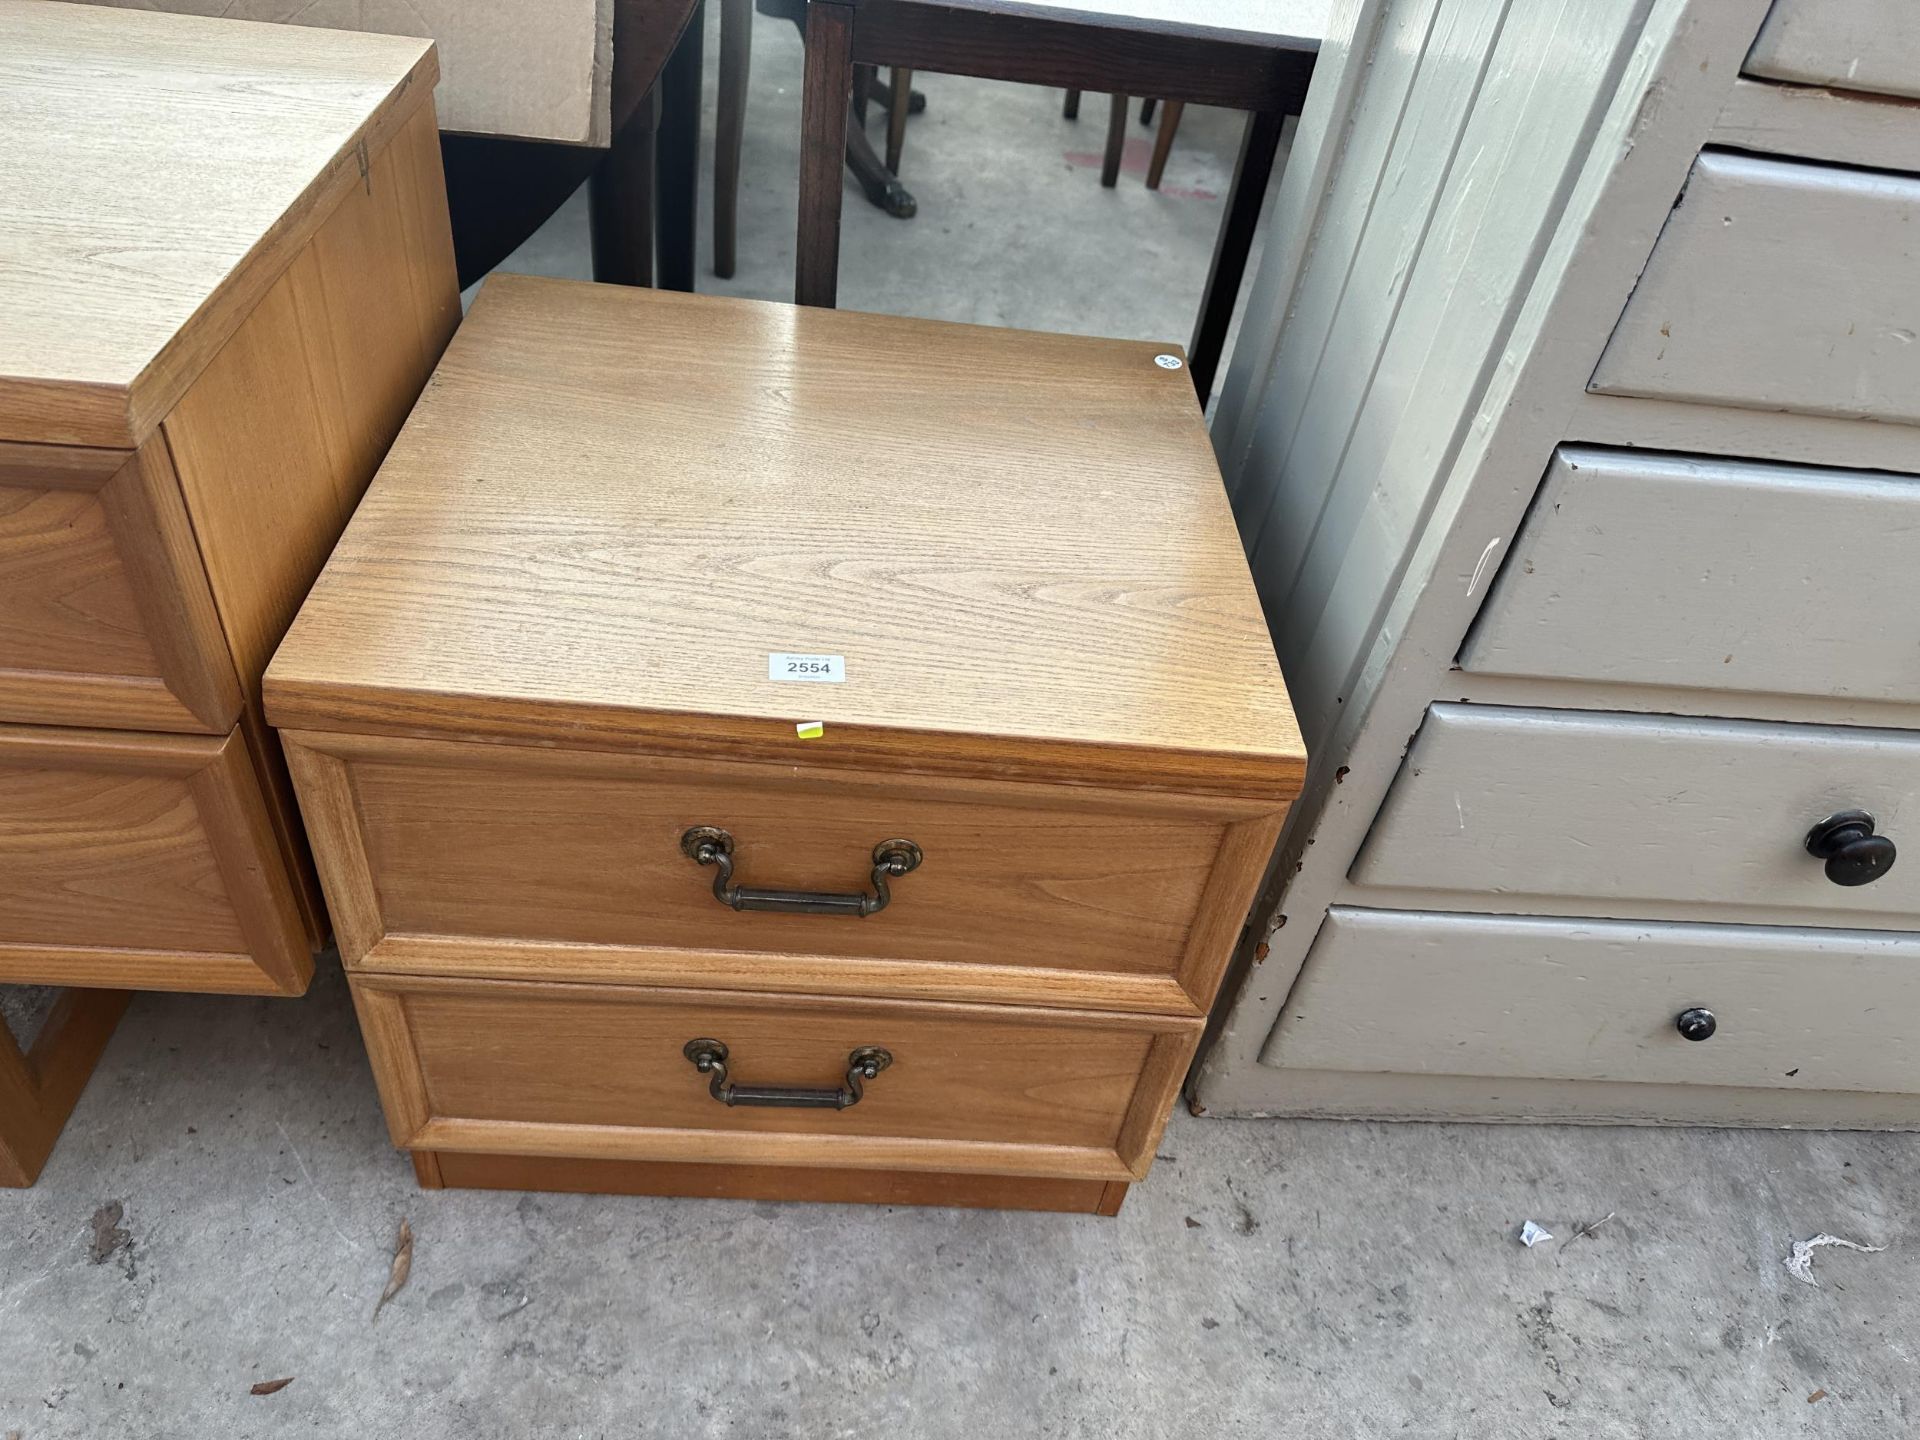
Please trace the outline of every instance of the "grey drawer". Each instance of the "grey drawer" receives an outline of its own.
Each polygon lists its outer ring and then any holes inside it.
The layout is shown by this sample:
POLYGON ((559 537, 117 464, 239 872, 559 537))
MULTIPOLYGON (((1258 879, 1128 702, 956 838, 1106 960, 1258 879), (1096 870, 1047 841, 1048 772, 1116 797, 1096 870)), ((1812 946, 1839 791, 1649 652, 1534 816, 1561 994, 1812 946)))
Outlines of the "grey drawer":
POLYGON ((1690 918, 1911 929, 1920 913, 1920 854, 1907 854, 1880 880, 1850 888, 1831 882, 1803 842, 1813 824, 1840 810, 1872 811, 1881 834, 1920 847, 1920 734, 1900 731, 1446 704, 1432 707, 1349 875, 1355 885, 1401 891, 1380 903, 1431 908, 1631 916, 1685 914, 1690 918))
POLYGON ((1920 96, 1920 7, 1911 0, 1776 0, 1744 65, 1747 73, 1772 80, 1909 97, 1920 96))
POLYGON ((1297 1069, 1910 1093, 1920 1090, 1920 1042, 1911 1019, 1920 1012, 1920 936, 1885 933, 1377 911, 1336 907, 1325 922, 1266 1052, 1266 1063, 1297 1069), (1682 1038, 1675 1019, 1695 1007, 1710 1010, 1716 1027, 1704 1042, 1682 1038))
POLYGON ((1915 572, 1920 562, 1920 477, 1569 448, 1558 453, 1459 660, 1466 671, 1699 689, 1920 702, 1920 616, 1914 613, 1915 572))
POLYGON ((1590 388, 1605 393, 1913 423, 1920 415, 1920 178, 1711 151, 1699 155, 1679 205, 1668 220, 1593 376, 1590 388))

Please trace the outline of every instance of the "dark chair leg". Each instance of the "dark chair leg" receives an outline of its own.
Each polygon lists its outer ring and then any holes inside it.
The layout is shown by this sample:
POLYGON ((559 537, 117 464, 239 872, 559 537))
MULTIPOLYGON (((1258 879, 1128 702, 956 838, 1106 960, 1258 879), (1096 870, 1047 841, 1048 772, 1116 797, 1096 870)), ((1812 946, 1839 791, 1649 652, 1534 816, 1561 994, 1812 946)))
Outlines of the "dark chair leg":
POLYGON ((1210 397, 1279 144, 1284 117, 1278 113, 1256 112, 1249 117, 1189 354, 1192 379, 1203 408, 1210 397))
POLYGON ((1079 115, 1081 91, 1077 89, 1068 89, 1065 93, 1062 115, 1064 119, 1077 120, 1079 115))
POLYGON ((892 67, 889 88, 888 126, 885 164, 887 170, 898 176, 900 169, 907 121, 912 97, 911 70, 903 67, 892 67))
POLYGON ((1124 146, 1130 97, 1116 93, 1111 96, 1109 121, 1100 184, 1108 189, 1114 187, 1117 183, 1124 146))
POLYGON ((34 1184, 131 997, 124 991, 71 989, 62 993, 27 1053, 23 1053, 4 1022, 0 1020, 0 1187, 21 1188, 34 1184))
POLYGON ((872 65, 855 65, 851 100, 854 119, 857 125, 864 127, 867 122, 867 112, 873 89, 875 69, 872 65))
POLYGON ((796 303, 833 308, 837 299, 837 273, 843 185, 841 176, 847 153, 852 87, 852 5, 831 0, 812 0, 806 11, 795 295, 796 303))
POLYGON ((847 132, 845 160, 868 201, 897 218, 912 218, 917 210, 917 201, 885 165, 862 129, 853 125, 847 132))
MULTIPOLYGON (((873 102, 890 109, 892 102, 892 88, 889 82, 881 80, 876 76, 870 86, 870 94, 873 102)), ((927 102, 925 94, 917 90, 909 90, 908 115, 920 115, 927 109, 927 102)))
POLYGON ((1174 142, 1184 109, 1184 102, 1168 101, 1163 112, 1146 178, 1146 188, 1154 190, 1159 190, 1167 160, 1174 142))
POLYGON ((736 272, 738 191, 751 53, 753 0, 722 0, 714 178, 714 272, 722 278, 731 278, 736 272))
POLYGON ((1156 105, 1155 97, 1147 97, 1141 102, 1140 117, 1140 124, 1145 125, 1151 124, 1156 105))
POLYGON ((653 283, 655 162, 658 127, 659 96, 657 90, 643 98, 589 179, 589 193, 592 273, 596 282, 647 287, 653 283))
POLYGON ((661 74, 661 111, 658 159, 657 282, 662 289, 693 291, 695 282, 699 144, 705 5, 703 0, 695 6, 686 28, 661 74))

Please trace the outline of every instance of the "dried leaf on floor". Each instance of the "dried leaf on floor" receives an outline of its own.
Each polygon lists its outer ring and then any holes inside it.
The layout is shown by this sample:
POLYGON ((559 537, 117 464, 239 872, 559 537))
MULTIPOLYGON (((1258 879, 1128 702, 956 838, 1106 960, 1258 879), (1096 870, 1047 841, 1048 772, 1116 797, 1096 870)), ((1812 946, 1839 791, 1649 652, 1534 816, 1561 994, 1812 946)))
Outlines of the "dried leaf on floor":
POLYGON ((1808 1404, 1816 1403, 1827 1397, 1828 1391, 1823 1387, 1816 1390, 1807 1397, 1808 1404))
POLYGON ((262 1396, 275 1394, 282 1390, 292 1383, 294 1377, 288 1377, 255 1383, 250 1389, 249 1393, 254 1396, 262 1396))
POLYGON ((99 1206, 90 1219, 92 1234, 89 1250, 91 1263, 102 1264, 116 1251, 130 1242, 130 1232, 119 1223, 124 1216, 124 1204, 119 1201, 111 1201, 99 1206))
POLYGON ((387 1283, 376 1305, 373 1317, 376 1321, 381 1311, 407 1284, 410 1274, 414 1243, 414 1237, 407 1219, 403 1217, 400 1222, 396 1238, 393 1258, 387 1283))

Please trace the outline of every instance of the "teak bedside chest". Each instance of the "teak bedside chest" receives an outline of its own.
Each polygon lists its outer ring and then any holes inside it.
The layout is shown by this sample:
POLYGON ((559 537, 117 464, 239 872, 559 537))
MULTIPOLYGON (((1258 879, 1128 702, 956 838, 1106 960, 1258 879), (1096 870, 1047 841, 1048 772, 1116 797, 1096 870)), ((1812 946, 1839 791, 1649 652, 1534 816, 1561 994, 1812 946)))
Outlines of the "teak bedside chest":
POLYGON ((437 69, 428 42, 49 3, 0 0, 0 99, 9 123, 0 156, 0 982, 103 988, 67 997, 29 1056, 0 1028, 0 1183, 30 1184, 132 988, 300 994, 326 927, 279 754, 258 710, 259 675, 459 317, 431 94, 437 69))
POLYGON ((282 728, 395 1142, 412 1150, 421 1183, 1112 1210, 1146 1169, 1305 761, 1190 383, 1160 347, 499 276, 489 281, 267 673, 268 718, 282 728))

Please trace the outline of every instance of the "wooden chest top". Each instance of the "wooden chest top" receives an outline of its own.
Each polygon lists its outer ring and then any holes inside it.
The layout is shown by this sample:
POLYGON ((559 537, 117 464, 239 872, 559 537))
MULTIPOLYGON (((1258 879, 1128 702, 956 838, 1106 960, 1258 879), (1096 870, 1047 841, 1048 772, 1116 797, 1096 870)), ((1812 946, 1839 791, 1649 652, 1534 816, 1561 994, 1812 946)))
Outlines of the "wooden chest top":
POLYGON ((368 156, 431 92, 437 73, 430 41, 25 0, 0 0, 0 113, 7 139, 0 147, 0 439, 131 447, 154 428, 349 186, 365 180, 368 156))
POLYGON ((1188 378, 1155 362, 1169 348, 516 277, 489 280, 267 674, 269 716, 282 727, 430 735, 1288 796, 1297 790, 1305 756, 1188 378), (770 655, 842 656, 843 682, 787 683, 770 679, 770 655), (818 720, 820 738, 800 739, 797 722, 818 720))

